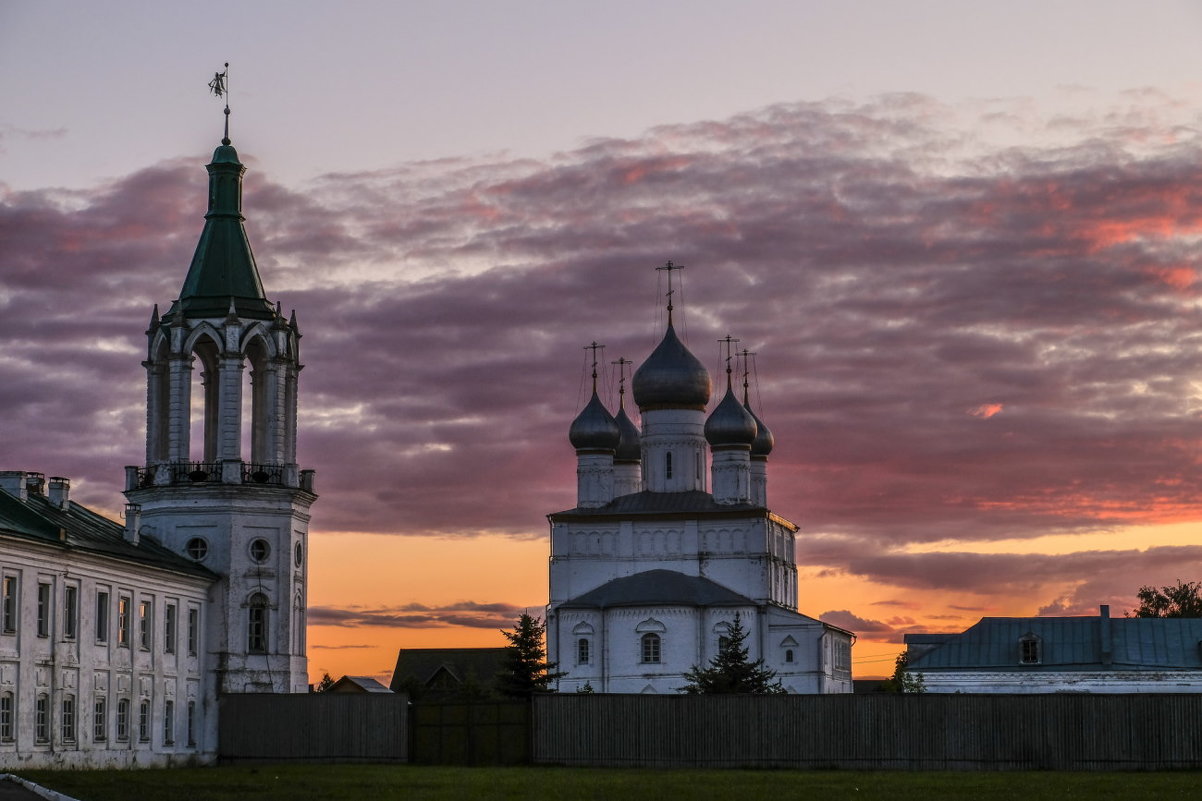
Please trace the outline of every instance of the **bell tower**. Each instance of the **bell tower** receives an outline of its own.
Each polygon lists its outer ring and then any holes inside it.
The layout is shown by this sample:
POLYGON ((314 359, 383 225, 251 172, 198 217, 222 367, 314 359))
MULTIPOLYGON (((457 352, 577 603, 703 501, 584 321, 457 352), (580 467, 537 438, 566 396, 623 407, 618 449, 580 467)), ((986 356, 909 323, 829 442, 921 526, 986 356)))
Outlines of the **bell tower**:
POLYGON ((305 692, 308 684, 305 633, 309 509, 315 498, 312 470, 300 470, 296 462, 297 394, 300 333, 294 312, 289 318, 266 298, 241 215, 243 167, 228 137, 228 106, 226 135, 207 167, 209 178, 208 207, 204 227, 179 297, 161 317, 156 305, 147 334, 146 456, 144 465, 126 467, 127 518, 137 520, 130 537, 148 536, 214 572, 217 577, 203 620, 181 619, 182 632, 194 624, 203 628, 203 658, 213 670, 214 692, 305 692))

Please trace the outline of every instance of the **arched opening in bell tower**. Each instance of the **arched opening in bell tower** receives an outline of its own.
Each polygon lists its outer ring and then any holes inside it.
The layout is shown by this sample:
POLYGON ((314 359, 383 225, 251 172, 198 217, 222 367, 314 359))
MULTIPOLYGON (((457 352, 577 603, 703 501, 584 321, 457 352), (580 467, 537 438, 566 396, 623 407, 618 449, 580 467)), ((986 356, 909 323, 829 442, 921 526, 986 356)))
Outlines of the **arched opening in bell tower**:
POLYGON ((272 380, 268 370, 269 356, 264 340, 260 337, 254 337, 248 342, 245 351, 247 369, 243 370, 241 414, 242 418, 241 433, 241 451, 243 459, 258 465, 271 464, 276 461, 270 450, 268 431, 268 421, 271 413, 269 400, 272 380))
POLYGON ((207 336, 201 336, 192 348, 191 388, 189 410, 189 460, 196 462, 212 463, 218 459, 218 429, 220 390, 219 349, 217 343, 207 336))

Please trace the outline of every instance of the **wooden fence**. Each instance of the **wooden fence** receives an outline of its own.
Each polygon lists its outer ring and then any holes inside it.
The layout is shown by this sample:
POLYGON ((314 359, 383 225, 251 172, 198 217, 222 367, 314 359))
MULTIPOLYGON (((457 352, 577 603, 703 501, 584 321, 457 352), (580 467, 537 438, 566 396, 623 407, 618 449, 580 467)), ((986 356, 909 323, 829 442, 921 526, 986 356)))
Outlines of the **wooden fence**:
POLYGON ((424 764, 491 765, 525 764, 531 762, 531 705, 525 701, 502 701, 496 702, 435 703, 418 702, 411 707, 412 723, 412 740, 411 761, 424 764))
POLYGON ((533 762, 547 764, 672 767, 701 766, 937 770, 958 769, 1148 770, 1202 767, 1202 696, 1149 694, 1107 695, 986 695, 670 696, 561 694, 534 698, 533 762))
POLYGON ((1142 770, 1202 768, 1202 695, 1129 694, 1125 695, 897 695, 761 696, 546 695, 527 702, 436 703, 408 705, 406 695, 308 694, 304 695, 232 695, 220 699, 219 756, 225 761, 412 761, 427 764, 547 764, 668 767, 783 767, 788 768, 1142 770))
POLYGON ((321 693, 285 695, 251 694, 223 696, 219 702, 218 758, 224 761, 348 761, 403 762, 408 760, 408 697, 404 695, 321 693))

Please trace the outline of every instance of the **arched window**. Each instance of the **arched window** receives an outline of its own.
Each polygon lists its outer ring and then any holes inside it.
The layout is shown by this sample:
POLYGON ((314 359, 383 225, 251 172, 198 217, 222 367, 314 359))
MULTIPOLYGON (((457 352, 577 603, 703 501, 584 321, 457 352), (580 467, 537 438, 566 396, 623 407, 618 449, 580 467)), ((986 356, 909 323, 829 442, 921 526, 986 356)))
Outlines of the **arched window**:
POLYGON ((61 697, 61 707, 60 728, 61 738, 63 742, 72 743, 76 741, 76 700, 74 695, 66 694, 61 697))
POLYGON ((15 702, 13 693, 10 690, 0 694, 0 742, 13 742, 15 738, 15 702))
POLYGON ((139 712, 139 740, 142 742, 149 742, 151 735, 151 704, 150 700, 145 698, 140 701, 139 712))
POLYGON ((116 739, 123 742, 129 740, 130 712, 130 699, 126 698, 120 698, 117 703, 116 726, 116 739))
POLYGON ((785 663, 794 663, 794 653, 793 649, 786 649, 785 654, 785 663))
POLYGON ((588 638, 579 638, 577 644, 577 664, 589 664, 590 660, 590 642, 588 638))
POLYGON ((1020 638, 1019 645, 1019 651, 1020 663, 1026 665, 1032 665, 1041 663, 1041 657, 1040 638, 1032 633, 1029 633, 1020 638))
POLYGON ((654 633, 648 633, 641 636, 641 663, 661 663, 661 639, 659 635, 654 633))
POLYGON ((50 736, 50 722, 49 697, 45 694, 39 694, 36 699, 35 704, 35 740, 39 743, 44 743, 49 742, 50 736))
POLYGON ((247 648, 250 653, 266 653, 267 649, 268 614, 269 602, 266 596, 261 593, 255 593, 248 599, 248 609, 247 648))

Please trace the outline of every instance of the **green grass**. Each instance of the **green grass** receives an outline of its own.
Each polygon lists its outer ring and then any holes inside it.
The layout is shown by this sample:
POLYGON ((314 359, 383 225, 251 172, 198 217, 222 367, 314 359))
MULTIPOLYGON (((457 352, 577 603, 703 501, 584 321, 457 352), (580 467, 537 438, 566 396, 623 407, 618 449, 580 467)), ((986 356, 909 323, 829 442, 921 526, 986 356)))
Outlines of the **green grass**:
POLYGON ((601 799, 667 801, 788 801, 795 798, 810 801, 937 801, 941 799, 1052 801, 1071 799, 1120 799, 1124 801, 1190 799, 1202 797, 1202 772, 1119 773, 993 772, 885 772, 758 770, 673 770, 540 767, 486 768, 361 765, 262 765, 227 767, 129 771, 30 771, 19 774, 44 786, 85 801, 156 801, 163 799, 190 801, 297 801, 432 801, 445 799, 569 801, 601 799))

